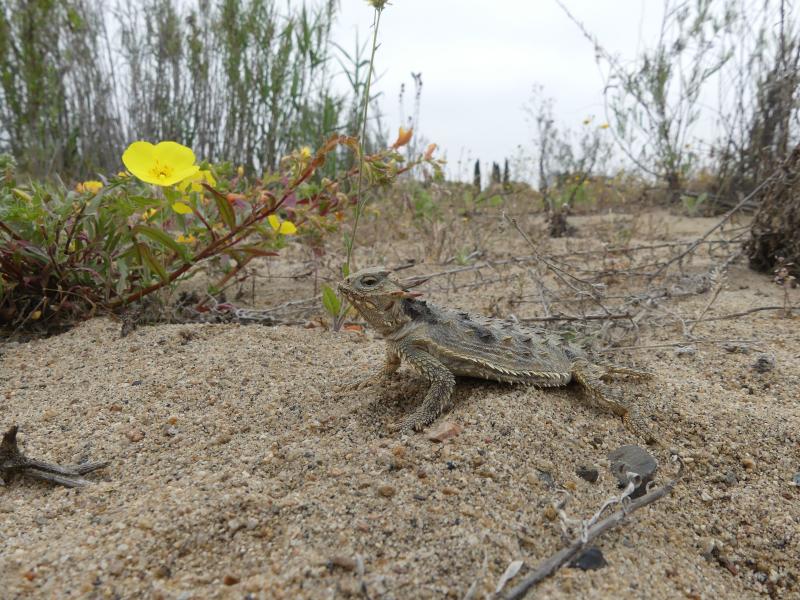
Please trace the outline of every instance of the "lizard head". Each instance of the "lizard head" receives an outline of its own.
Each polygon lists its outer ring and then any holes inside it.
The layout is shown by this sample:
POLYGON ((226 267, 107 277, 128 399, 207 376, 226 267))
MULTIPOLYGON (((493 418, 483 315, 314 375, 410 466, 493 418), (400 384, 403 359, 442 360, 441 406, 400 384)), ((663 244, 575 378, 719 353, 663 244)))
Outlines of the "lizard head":
POLYGON ((390 271, 381 267, 364 268, 344 279, 338 286, 339 290, 358 311, 368 323, 383 332, 392 331, 409 320, 402 309, 402 300, 412 295, 396 282, 389 278, 390 271))

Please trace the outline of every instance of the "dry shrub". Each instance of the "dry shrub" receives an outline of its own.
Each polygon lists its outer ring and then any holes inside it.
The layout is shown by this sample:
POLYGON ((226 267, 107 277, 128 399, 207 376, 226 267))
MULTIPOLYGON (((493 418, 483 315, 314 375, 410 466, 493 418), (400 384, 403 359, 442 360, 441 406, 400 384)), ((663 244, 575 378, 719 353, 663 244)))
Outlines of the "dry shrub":
POLYGON ((759 208, 751 227, 751 237, 746 246, 751 268, 760 271, 773 272, 779 264, 789 266, 790 272, 796 276, 800 275, 800 145, 797 145, 769 184, 765 186, 758 199, 759 208))

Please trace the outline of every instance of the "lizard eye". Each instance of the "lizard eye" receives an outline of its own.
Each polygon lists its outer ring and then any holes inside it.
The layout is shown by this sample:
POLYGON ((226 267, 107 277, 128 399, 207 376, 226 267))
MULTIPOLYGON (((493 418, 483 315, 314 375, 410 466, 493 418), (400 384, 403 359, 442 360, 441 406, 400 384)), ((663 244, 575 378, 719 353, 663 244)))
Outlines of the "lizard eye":
POLYGON ((376 277, 372 276, 366 276, 361 279, 361 284, 365 286, 370 287, 375 285, 378 283, 378 279, 376 277))

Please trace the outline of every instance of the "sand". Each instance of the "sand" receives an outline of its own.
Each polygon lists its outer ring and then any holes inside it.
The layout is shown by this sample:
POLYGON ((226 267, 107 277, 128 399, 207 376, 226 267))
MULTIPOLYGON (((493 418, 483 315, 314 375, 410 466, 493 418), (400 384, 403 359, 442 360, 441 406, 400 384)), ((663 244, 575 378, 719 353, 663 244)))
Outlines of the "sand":
MULTIPOLYGON (((388 387, 343 394, 336 386, 374 373, 383 358, 383 343, 368 330, 335 333, 323 327, 195 324, 145 326, 120 340, 117 321, 97 317, 55 337, 3 345, 0 360, 0 429, 19 424, 21 448, 30 456, 63 463, 106 458, 112 465, 90 476, 93 486, 69 489, 19 478, 0 490, 0 597, 5 598, 330 598, 361 597, 380 598, 461 598, 476 580, 479 599, 492 591, 511 560, 525 561, 519 577, 565 545, 551 508, 558 487, 569 492, 568 514, 587 519, 607 498, 619 492, 606 456, 621 445, 645 443, 626 430, 619 419, 586 405, 574 388, 547 391, 474 381, 459 381, 453 410, 439 420, 458 424, 463 431, 441 444, 420 434, 400 437, 391 427, 418 404, 426 385, 405 366, 388 387), (593 484, 575 474, 580 466, 595 466, 601 475, 593 484)), ((537 588, 537 598, 705 598, 800 597, 800 488, 792 484, 800 469, 800 327, 797 319, 767 311, 698 325, 694 333, 705 339, 750 341, 638 350, 628 356, 656 374, 652 382, 624 383, 663 436, 665 448, 648 448, 658 461, 657 485, 676 473, 669 454, 680 452, 688 473, 669 496, 633 514, 625 525, 596 541, 609 565, 595 572, 564 568, 537 588), (774 358, 774 368, 759 369, 761 354, 774 358)), ((659 213, 572 218, 580 238, 553 242, 549 250, 595 246, 632 227, 629 241, 690 239, 714 220, 686 219, 659 213)), ((519 277, 453 292, 439 281, 421 289, 433 300, 473 310, 530 316, 541 314, 535 304, 508 301, 536 290, 520 278, 528 272, 522 265, 519 277)), ((784 290, 737 262, 707 317, 783 303, 784 290)), ((408 258, 429 261, 406 274, 437 271, 428 243, 415 234, 386 239, 371 231, 359 261, 396 263, 408 258)), ((493 258, 524 254, 527 246, 499 219, 487 217, 469 232, 493 258)), ((258 280, 258 306, 314 295, 312 276, 258 280)), ((304 250, 287 250, 269 272, 289 274, 308 271, 304 250)), ((645 328, 637 343, 650 345, 682 339, 680 326, 645 328)), ((668 304, 681 315, 696 316, 710 299, 709 292, 668 304)), ((798 303, 800 291, 790 290, 790 301, 798 303)), ((456 281, 472 282, 473 272, 456 281)), ((688 268, 702 271, 699 259, 688 268)), ((523 223, 536 228, 536 216, 523 223)))

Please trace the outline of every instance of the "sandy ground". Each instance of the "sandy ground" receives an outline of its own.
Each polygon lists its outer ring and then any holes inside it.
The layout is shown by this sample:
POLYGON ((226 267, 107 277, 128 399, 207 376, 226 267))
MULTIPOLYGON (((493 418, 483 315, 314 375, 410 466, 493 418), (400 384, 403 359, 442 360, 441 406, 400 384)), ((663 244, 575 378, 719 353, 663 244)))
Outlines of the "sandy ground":
MULTIPOLYGON (((511 560, 526 561, 519 577, 562 547, 559 522, 551 519, 556 487, 570 491, 569 515, 586 519, 618 488, 608 469, 608 453, 624 444, 643 444, 615 418, 586 405, 575 388, 548 391, 469 381, 458 384, 454 409, 440 420, 458 423, 464 431, 443 443, 391 433, 391 427, 420 400, 425 384, 406 367, 388 388, 345 394, 336 389, 379 368, 384 345, 368 331, 334 333, 322 328, 192 324, 147 326, 120 340, 118 322, 99 317, 53 338, 4 345, 0 359, 0 428, 19 423, 21 447, 29 456, 64 463, 107 458, 112 466, 91 476, 95 484, 76 491, 19 478, 0 490, 0 597, 5 598, 330 598, 359 597, 382 598, 461 598, 476 580, 480 598, 492 591, 511 560), (593 484, 575 474, 584 465, 597 467, 601 477, 593 484), (363 580, 354 568, 357 555, 363 558, 363 580)), ((666 447, 649 449, 659 461, 658 484, 675 474, 669 451, 681 452, 689 471, 671 495, 633 514, 624 527, 608 533, 597 542, 609 565, 595 572, 565 568, 537 588, 537 598, 701 598, 800 597, 800 488, 791 483, 800 471, 800 328, 797 320, 769 311, 697 325, 696 336, 716 340, 750 340, 731 344, 699 344, 679 352, 672 346, 635 351, 634 361, 656 373, 652 382, 624 383, 662 435, 666 447), (775 367, 763 373, 753 367, 764 353, 774 358, 775 367)), ((588 247, 621 235, 627 240, 690 239, 714 220, 678 218, 657 214, 574 218, 580 238, 557 241, 561 248, 588 247)), ((530 316, 541 314, 534 302, 509 302, 535 293, 519 276, 458 291, 433 281, 426 289, 432 299, 467 309, 530 316)), ((784 302, 782 290, 765 277, 736 264, 708 317, 784 302)), ((392 263, 429 256, 431 246, 412 237, 402 242, 366 244, 360 260, 392 263)), ((511 230, 494 220, 474 236, 494 258, 527 252, 511 230)), ((259 281, 260 305, 313 294, 313 283, 307 278, 259 281)), ((682 339, 679 326, 644 329, 637 344, 653 345, 682 339)), ((678 313, 695 317, 710 300, 708 293, 672 303, 678 313)), ((299 252, 274 272, 299 273, 306 269, 299 252)), ((427 263, 408 273, 446 269, 427 263)))

